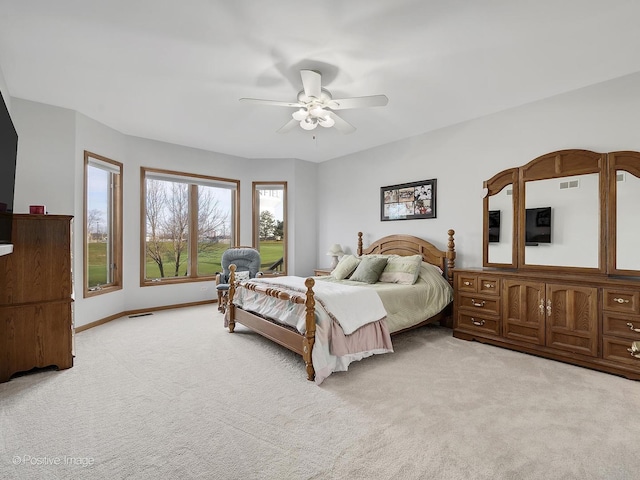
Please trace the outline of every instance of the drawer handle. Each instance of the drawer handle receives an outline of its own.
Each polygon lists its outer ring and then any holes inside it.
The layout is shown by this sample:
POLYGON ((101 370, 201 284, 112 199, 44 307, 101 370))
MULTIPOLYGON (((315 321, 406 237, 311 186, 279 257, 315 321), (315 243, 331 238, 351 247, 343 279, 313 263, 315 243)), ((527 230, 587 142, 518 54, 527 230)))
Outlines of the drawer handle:
POLYGON ((629 301, 628 299, 618 298, 614 298, 613 301, 618 303, 621 304, 625 303, 629 303, 629 301))
POLYGON ((465 286, 471 286, 472 284, 473 283, 469 281, 465 281, 463 282, 465 286))
POLYGON ((640 351, 635 350, 632 348, 628 348, 627 351, 630 352, 631 356, 635 358, 640 358, 640 351))
POLYGON ((484 285, 485 288, 495 288, 495 285, 494 284, 486 283, 484 285))
POLYGON ((634 327, 633 323, 629 322, 626 325, 628 326, 630 330, 640 333, 640 329, 634 327))
POLYGON ((480 302, 476 302, 475 299, 471 299, 471 302, 473 306, 478 307, 483 307, 485 305, 485 301, 483 300, 480 302))
POLYGON ((485 324, 485 320, 481 319, 480 321, 477 321, 475 318, 471 317, 471 323, 476 326, 482 326, 485 324))

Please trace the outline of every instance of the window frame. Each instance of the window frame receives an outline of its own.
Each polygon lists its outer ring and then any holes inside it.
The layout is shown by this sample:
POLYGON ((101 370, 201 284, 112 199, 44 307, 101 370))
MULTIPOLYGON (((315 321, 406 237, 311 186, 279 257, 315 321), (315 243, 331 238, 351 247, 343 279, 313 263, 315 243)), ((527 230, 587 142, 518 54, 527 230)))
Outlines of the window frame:
POLYGON ((232 207, 231 217, 233 224, 231 228, 233 236, 230 247, 238 241, 240 234, 240 181, 233 179, 147 167, 140 167, 140 283, 140 287, 208 281, 215 279, 216 274, 204 275, 198 275, 197 235, 191 235, 191 232, 197 231, 198 221, 198 209, 191 208, 192 204, 197 204, 197 187, 201 185, 212 186, 216 183, 234 184, 235 194, 231 198, 232 207), (188 183, 189 211, 189 240, 187 246, 188 258, 187 275, 179 277, 149 278, 145 277, 146 261, 146 199, 147 195, 146 182, 148 173, 165 181, 180 180, 187 180, 192 179, 194 183, 188 183))
MULTIPOLYGON (((284 263, 282 271, 277 273, 279 275, 287 275, 288 267, 288 225, 287 212, 288 208, 287 189, 287 181, 254 181, 252 184, 252 246, 259 251, 260 245, 259 237, 260 201, 260 197, 258 193, 259 187, 269 187, 267 186, 281 187, 283 192, 283 220, 284 224, 283 233, 283 253, 284 263)), ((266 188, 260 188, 264 190, 269 190, 266 188)))
POLYGON ((83 203, 83 299, 123 289, 122 275, 123 257, 123 164, 99 154, 84 150, 84 180, 83 203), (119 171, 118 175, 112 176, 112 182, 109 202, 111 210, 111 216, 107 219, 108 225, 108 247, 111 251, 111 282, 93 287, 88 287, 88 264, 89 260, 88 249, 88 237, 89 233, 88 222, 89 167, 100 168, 100 162, 110 165, 119 171), (91 165, 92 158, 98 161, 91 165))

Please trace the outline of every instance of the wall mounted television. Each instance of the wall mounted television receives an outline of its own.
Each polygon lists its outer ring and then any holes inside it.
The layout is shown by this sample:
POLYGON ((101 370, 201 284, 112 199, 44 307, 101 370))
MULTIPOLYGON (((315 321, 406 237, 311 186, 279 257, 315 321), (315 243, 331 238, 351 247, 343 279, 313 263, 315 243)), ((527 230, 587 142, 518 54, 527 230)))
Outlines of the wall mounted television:
POLYGON ((542 207, 540 208, 534 208, 526 209, 525 245, 531 245, 546 244, 551 243, 551 232, 552 226, 551 211, 551 207, 542 207))
POLYGON ((488 241, 491 243, 496 243, 500 242, 500 230, 501 210, 495 210, 493 211, 488 211, 489 215, 488 220, 489 224, 488 233, 489 236, 488 241))
POLYGON ((4 245, 11 244, 12 216, 13 211, 17 150, 18 136, 15 128, 8 111, 7 105, 0 91, 0 245, 4 245))

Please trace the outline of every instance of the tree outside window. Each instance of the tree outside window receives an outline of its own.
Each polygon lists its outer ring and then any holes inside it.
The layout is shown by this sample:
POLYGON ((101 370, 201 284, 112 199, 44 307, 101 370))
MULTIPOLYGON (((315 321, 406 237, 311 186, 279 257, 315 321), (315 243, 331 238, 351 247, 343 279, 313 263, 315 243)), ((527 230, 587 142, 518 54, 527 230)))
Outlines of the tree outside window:
POLYGON ((261 257, 261 270, 266 273, 286 273, 287 269, 286 252, 287 239, 286 230, 286 182, 253 182, 253 189, 254 242, 254 247, 260 251, 261 257))
POLYGON ((239 181, 143 168, 144 190, 143 206, 145 215, 143 246, 144 260, 142 268, 142 284, 149 284, 170 281, 187 281, 211 277, 221 270, 221 256, 224 251, 235 243, 237 223, 235 216, 239 181))
POLYGON ((85 151, 84 226, 84 233, 85 243, 83 255, 84 259, 84 296, 86 297, 121 289, 122 253, 122 164, 102 156, 85 151))

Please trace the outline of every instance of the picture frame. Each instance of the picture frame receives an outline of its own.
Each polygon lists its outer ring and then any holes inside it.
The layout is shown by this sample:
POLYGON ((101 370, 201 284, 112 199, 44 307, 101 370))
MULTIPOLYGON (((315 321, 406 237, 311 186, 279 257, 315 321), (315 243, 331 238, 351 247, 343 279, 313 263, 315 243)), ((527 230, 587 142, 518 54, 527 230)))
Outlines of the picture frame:
POLYGON ((436 209, 437 179, 432 179, 381 187, 380 192, 380 217, 381 221, 386 221, 420 219, 436 218, 436 209))

